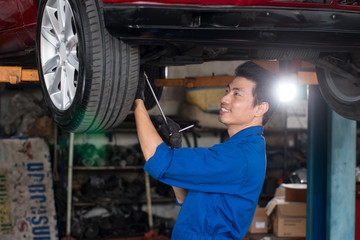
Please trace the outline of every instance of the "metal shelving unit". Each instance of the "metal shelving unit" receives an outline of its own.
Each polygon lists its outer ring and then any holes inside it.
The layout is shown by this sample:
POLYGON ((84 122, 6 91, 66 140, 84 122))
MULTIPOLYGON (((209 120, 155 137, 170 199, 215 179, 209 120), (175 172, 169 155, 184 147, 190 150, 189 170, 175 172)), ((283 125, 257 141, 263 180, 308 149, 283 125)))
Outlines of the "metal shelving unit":
MULTIPOLYGON (((148 173, 143 170, 143 165, 127 166, 73 166, 74 154, 74 133, 70 133, 69 152, 68 174, 67 195, 67 204, 66 227, 66 233, 69 237, 71 234, 71 214, 74 207, 93 207, 97 205, 102 206, 109 205, 126 205, 143 204, 147 204, 148 214, 148 219, 149 229, 152 230, 154 226, 152 212, 152 203, 175 203, 175 199, 169 198, 151 198, 150 183, 150 177, 148 173), (91 173, 108 172, 115 172, 118 171, 124 172, 137 171, 144 171, 145 183, 146 199, 136 200, 138 201, 124 200, 116 200, 102 201, 82 202, 81 200, 78 202, 72 202, 73 178, 74 172, 87 172, 91 173)), ((118 133, 136 133, 130 129, 122 129, 114 132, 118 133)))

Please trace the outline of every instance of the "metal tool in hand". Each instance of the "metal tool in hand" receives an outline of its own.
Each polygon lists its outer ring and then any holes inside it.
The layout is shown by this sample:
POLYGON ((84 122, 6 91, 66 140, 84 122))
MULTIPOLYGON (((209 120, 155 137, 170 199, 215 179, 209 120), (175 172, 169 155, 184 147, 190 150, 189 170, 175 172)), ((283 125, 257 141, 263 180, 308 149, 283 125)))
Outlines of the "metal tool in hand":
MULTIPOLYGON (((146 73, 144 71, 144 76, 149 87, 155 100, 158 107, 165 122, 168 127, 168 123, 165 115, 157 98, 155 93, 153 89, 146 73)), ((179 130, 179 132, 181 132, 191 128, 194 127, 194 124, 193 124, 189 126, 179 130)), ((170 133, 170 137, 172 134, 173 133, 170 133)))

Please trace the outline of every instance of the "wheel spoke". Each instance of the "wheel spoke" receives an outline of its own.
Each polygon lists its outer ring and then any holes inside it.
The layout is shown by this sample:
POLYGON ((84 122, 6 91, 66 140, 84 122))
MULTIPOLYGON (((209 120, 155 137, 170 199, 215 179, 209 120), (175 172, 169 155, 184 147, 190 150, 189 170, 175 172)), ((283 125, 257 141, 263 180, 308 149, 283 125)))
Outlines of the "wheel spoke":
POLYGON ((67 47, 68 50, 71 51, 76 50, 76 49, 78 45, 78 38, 76 34, 68 38, 67 47))
POLYGON ((50 96, 53 91, 53 87, 56 73, 54 72, 46 74, 45 73, 44 78, 45 84, 49 94, 50 94, 50 96))
POLYGON ((64 27, 65 31, 65 39, 67 39, 69 41, 74 35, 74 33, 72 23, 73 15, 71 9, 71 7, 67 1, 65 4, 65 9, 64 13, 65 19, 64 27))
POLYGON ((64 1, 58 0, 57 3, 57 14, 59 26, 60 33, 62 34, 64 33, 65 21, 66 16, 64 11, 65 11, 64 7, 65 7, 64 1))
POLYGON ((55 47, 57 47, 59 45, 59 41, 57 37, 51 32, 52 28, 47 27, 43 27, 41 33, 42 38, 44 39, 55 47))
POLYGON ((56 55, 46 61, 43 65, 43 70, 44 74, 48 73, 53 72, 54 69, 57 68, 58 68, 59 62, 59 57, 60 56, 56 55))
POLYGON ((52 73, 49 77, 52 77, 51 81, 49 78, 48 82, 49 82, 48 88, 48 92, 52 94, 60 91, 59 86, 61 78, 61 68, 59 68, 54 72, 56 73, 52 73))
POLYGON ((58 68, 54 73, 50 73, 46 75, 45 76, 45 81, 47 88, 48 92, 53 103, 57 108, 61 108, 61 92, 59 88, 61 77, 61 68, 58 68))
POLYGON ((66 70, 62 65, 61 70, 61 90, 62 104, 62 108, 66 108, 68 102, 70 102, 69 98, 68 97, 68 80, 66 74, 66 70))
POLYGON ((76 51, 75 53, 73 52, 71 52, 68 57, 68 62, 74 69, 79 70, 79 61, 76 55, 76 51))
POLYGON ((54 105, 58 108, 62 109, 62 93, 60 85, 62 77, 62 70, 60 66, 56 71, 56 72, 52 74, 53 79, 48 81, 52 83, 51 85, 48 89, 48 91, 54 105))
POLYGON ((57 19, 55 14, 57 11, 56 9, 48 6, 46 9, 46 13, 51 25, 53 30, 54 30, 55 34, 60 42, 61 39, 61 28, 60 30, 61 25, 58 18, 57 19))
POLYGON ((75 83, 75 70, 73 66, 69 64, 66 64, 66 73, 67 77, 68 89, 70 101, 72 101, 74 99, 76 90, 75 83))
POLYGON ((57 92, 52 93, 50 96, 54 105, 58 108, 61 109, 61 91, 57 91, 57 92))

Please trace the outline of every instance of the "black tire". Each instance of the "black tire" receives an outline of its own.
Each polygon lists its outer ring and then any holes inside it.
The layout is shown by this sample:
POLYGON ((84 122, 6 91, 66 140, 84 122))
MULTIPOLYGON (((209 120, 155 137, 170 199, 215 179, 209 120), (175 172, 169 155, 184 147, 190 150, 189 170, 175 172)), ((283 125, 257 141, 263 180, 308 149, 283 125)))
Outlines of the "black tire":
MULTIPOLYGON (((165 78, 165 67, 160 67, 149 65, 143 65, 142 67, 142 71, 145 71, 149 79, 151 85, 158 100, 160 100, 162 94, 163 88, 164 87, 156 87, 154 83, 155 79, 161 79, 165 78)), ((145 102, 145 106, 148 110, 152 108, 156 105, 156 100, 155 100, 151 91, 147 84, 146 83, 144 92, 145 102)))
POLYGON ((358 121, 360 120, 360 89, 359 85, 356 85, 349 79, 333 72, 328 69, 317 67, 316 69, 320 90, 324 99, 331 108, 340 115, 346 118, 358 121))
MULTIPOLYGON (((76 55, 78 59, 78 63, 73 79, 73 86, 63 87, 61 83, 51 85, 44 74, 57 74, 57 65, 53 69, 44 67, 48 64, 41 61, 46 54, 44 46, 52 46, 47 41, 46 36, 41 34, 53 16, 44 11, 47 4, 52 4, 58 0, 40 0, 39 4, 37 24, 37 43, 36 50, 40 80, 45 101, 56 123, 65 130, 78 133, 99 131, 113 128, 117 126, 124 120, 131 108, 135 96, 139 74, 139 56, 138 49, 112 37, 106 30, 102 14, 102 1, 92 0, 69 0, 65 1, 71 9, 73 14, 70 31, 74 32, 77 37, 76 55), (54 95, 61 96, 53 91, 68 88, 76 87, 75 94, 65 94, 66 99, 73 97, 67 104, 54 101, 54 95)), ((70 42, 66 44, 60 43, 67 47, 71 46, 70 42)), ((65 67, 59 65, 58 68, 64 69, 65 67)), ((61 13, 57 13, 56 18, 61 13)), ((57 52, 56 48, 52 51, 57 52)), ((59 47, 59 56, 61 52, 59 47)), ((48 34, 45 29, 44 33, 48 34)))

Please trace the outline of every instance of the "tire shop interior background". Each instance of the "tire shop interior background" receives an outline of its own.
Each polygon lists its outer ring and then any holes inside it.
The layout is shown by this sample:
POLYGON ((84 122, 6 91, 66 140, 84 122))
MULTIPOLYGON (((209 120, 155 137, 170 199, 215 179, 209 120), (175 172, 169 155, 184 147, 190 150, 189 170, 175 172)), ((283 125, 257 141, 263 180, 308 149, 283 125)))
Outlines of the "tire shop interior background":
MULTIPOLYGON (((0 220, 0 239, 26 239, 27 229, 30 224, 35 225, 32 234, 38 237, 33 239, 60 239, 69 234, 75 239, 170 239, 171 234, 179 209, 175 202, 171 188, 154 180, 143 172, 144 160, 139 147, 133 119, 130 114, 128 118, 119 128, 102 133, 90 134, 75 134, 71 145, 70 135, 57 127, 49 116, 43 100, 39 83, 16 84, 0 83, 0 209, 2 216, 0 220), (73 148, 73 167, 69 168, 70 148, 73 148)), ((319 129, 311 130, 309 125, 313 124, 317 129, 320 123, 311 123, 311 111, 308 94, 310 87, 317 89, 316 85, 299 84, 300 92, 299 97, 291 102, 281 105, 263 131, 267 144, 267 172, 262 192, 259 199, 259 205, 246 239, 317 239, 309 236, 311 229, 306 229, 307 223, 319 221, 306 204, 312 203, 312 209, 317 206, 316 194, 307 192, 307 182, 315 176, 308 176, 308 168, 323 168, 327 166, 314 166, 313 162, 309 163, 310 155, 313 159, 321 142, 320 138, 310 139, 319 129)), ((195 124, 195 127, 183 133, 183 147, 208 147, 226 140, 226 130, 217 120, 217 114, 212 112, 218 108, 219 96, 219 89, 188 89, 184 87, 164 87, 160 103, 166 115, 185 125, 195 124), (205 102, 199 102, 199 96, 203 100, 207 97, 205 102)), ((243 61, 211 62, 198 65, 167 67, 167 78, 183 79, 187 77, 233 75, 234 69, 243 61)), ((355 229, 355 239, 360 240, 360 193, 360 130, 357 122, 356 139, 356 172, 352 165, 353 186, 357 187, 352 201, 356 203, 356 211, 349 215, 350 220, 356 218, 355 229)), ((159 115, 158 107, 154 106, 150 111, 150 115, 159 115)), ((326 220, 310 225, 326 228, 326 220)), ((325 194, 320 185, 316 185, 315 192, 325 194)), ((342 177, 331 181, 339 181, 341 186, 348 183, 341 183, 342 177)))

